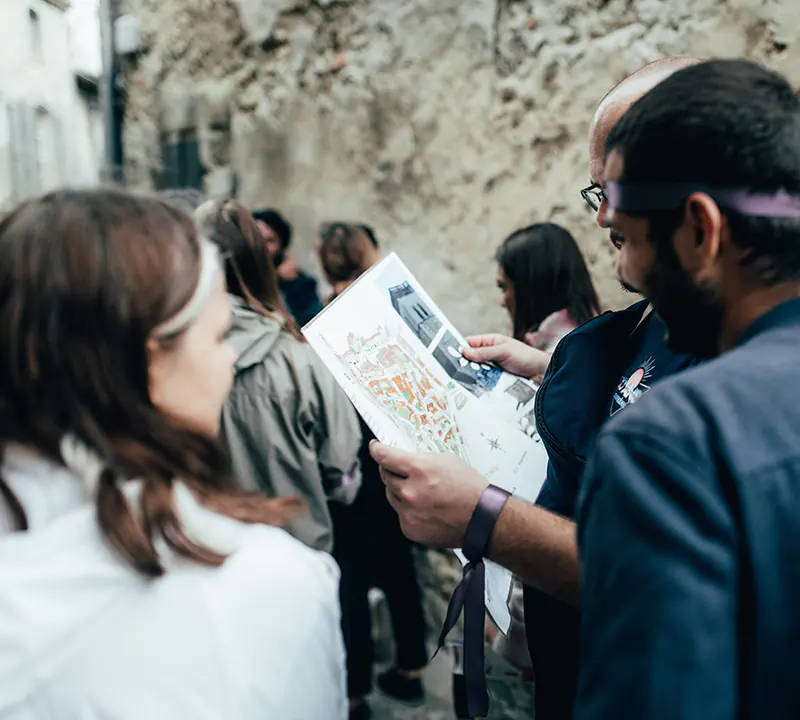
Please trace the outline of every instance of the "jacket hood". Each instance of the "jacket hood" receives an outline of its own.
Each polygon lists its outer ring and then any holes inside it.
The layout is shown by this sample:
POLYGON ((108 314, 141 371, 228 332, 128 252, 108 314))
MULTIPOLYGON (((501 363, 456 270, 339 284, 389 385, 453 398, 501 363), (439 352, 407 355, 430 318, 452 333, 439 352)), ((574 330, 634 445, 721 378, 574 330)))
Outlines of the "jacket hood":
POLYGON ((273 350, 279 339, 282 331, 281 323, 276 319, 265 315, 247 307, 243 300, 235 296, 230 296, 232 316, 232 326, 228 336, 228 341, 234 349, 237 357, 235 368, 237 373, 255 365, 262 363, 273 350))

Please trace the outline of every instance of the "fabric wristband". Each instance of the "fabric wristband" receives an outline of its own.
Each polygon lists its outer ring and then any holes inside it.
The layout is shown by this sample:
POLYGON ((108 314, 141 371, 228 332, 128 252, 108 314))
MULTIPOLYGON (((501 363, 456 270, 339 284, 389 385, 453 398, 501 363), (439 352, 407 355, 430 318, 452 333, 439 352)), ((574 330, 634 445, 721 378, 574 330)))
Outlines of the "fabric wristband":
POLYGON ((483 562, 496 522, 510 495, 507 491, 490 484, 484 491, 473 513, 466 530, 462 550, 468 562, 463 571, 462 579, 454 591, 447 609, 446 617, 440 634, 437 652, 443 647, 446 637, 456 624, 463 608, 464 614, 464 672, 468 718, 485 717, 489 710, 489 700, 486 685, 484 657, 485 579, 485 566, 483 562))

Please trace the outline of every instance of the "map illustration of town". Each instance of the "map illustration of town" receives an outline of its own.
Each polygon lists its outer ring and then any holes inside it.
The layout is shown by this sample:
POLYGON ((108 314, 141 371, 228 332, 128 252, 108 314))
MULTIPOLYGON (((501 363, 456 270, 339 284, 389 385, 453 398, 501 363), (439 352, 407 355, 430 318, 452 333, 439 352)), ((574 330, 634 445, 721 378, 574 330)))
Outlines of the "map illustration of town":
POLYGON ((391 418, 394 423, 420 451, 441 452, 448 451, 465 458, 464 440, 458 425, 455 411, 462 409, 467 399, 452 381, 446 384, 439 381, 401 335, 394 333, 380 325, 375 332, 366 338, 355 332, 348 333, 346 350, 337 352, 323 332, 322 336, 336 357, 348 370, 348 380, 354 381, 377 407, 391 418))

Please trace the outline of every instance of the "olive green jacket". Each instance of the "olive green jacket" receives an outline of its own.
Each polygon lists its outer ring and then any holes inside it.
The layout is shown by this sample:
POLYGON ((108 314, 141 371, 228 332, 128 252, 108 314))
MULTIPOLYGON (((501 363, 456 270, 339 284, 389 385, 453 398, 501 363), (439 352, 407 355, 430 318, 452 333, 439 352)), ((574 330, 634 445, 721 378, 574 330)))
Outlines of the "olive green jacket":
POLYGON ((227 338, 237 353, 233 390, 223 411, 222 432, 230 451, 234 473, 244 487, 261 490, 273 497, 299 496, 309 504, 309 514, 295 521, 287 530, 311 548, 330 551, 332 546, 332 528, 327 503, 329 499, 351 502, 361 483, 358 455, 362 437, 357 415, 349 400, 312 348, 282 329, 279 321, 248 308, 237 298, 232 298, 233 326, 227 338))

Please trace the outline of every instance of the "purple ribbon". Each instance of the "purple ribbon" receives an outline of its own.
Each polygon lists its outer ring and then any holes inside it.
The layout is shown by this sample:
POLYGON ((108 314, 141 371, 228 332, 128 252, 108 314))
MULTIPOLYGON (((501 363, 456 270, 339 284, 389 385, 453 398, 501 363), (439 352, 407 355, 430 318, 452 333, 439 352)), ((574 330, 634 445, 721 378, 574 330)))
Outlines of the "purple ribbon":
POLYGON ((800 218, 800 197, 791 195, 783 189, 773 193, 756 193, 740 188, 710 186, 701 183, 685 182, 663 183, 631 183, 610 181, 605 183, 604 190, 611 210, 628 213, 654 212, 677 209, 691 195, 696 192, 705 193, 721 206, 745 216, 780 218, 800 218))
POLYGON ((348 470, 340 475, 330 479, 323 478, 323 484, 326 494, 330 495, 336 491, 351 484, 355 481, 357 472, 360 468, 360 464, 358 459, 351 464, 348 470))
POLYGON ((455 589, 449 603, 444 623, 440 634, 437 652, 443 647, 446 637, 455 625, 463 608, 464 614, 464 672, 468 718, 486 717, 489 710, 489 700, 486 684, 484 656, 485 580, 485 567, 483 560, 497 519, 511 493, 490 484, 483 493, 473 513, 465 533, 462 550, 469 563, 464 567, 462 580, 455 589))

